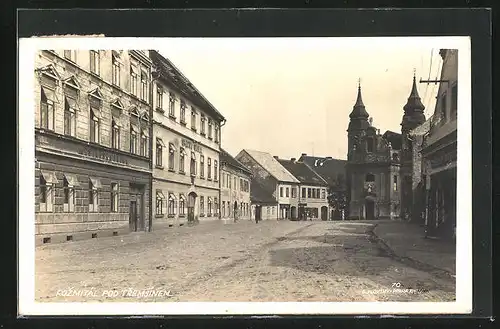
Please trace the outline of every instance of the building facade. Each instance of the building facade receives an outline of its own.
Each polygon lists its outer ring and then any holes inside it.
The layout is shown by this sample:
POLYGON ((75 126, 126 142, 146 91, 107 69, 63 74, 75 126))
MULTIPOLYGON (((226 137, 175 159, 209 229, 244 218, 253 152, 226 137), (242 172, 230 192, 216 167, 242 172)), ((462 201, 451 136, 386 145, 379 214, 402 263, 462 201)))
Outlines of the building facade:
POLYGON ((250 197, 251 201, 251 207, 252 219, 257 221, 266 220, 277 219, 278 209, 278 203, 275 197, 272 193, 265 189, 257 180, 252 178, 251 183, 251 193, 250 197))
POLYGON ((328 184, 327 198, 330 211, 329 218, 331 220, 335 220, 344 219, 347 211, 346 176, 346 160, 338 159, 334 159, 331 157, 319 157, 309 156, 303 152, 301 157, 297 160, 305 163, 307 165, 328 184))
POLYGON ((268 153, 259 151, 244 149, 235 158, 246 166, 252 173, 253 178, 266 190, 271 193, 278 204, 278 212, 275 219, 291 219, 291 212, 292 208, 298 209, 298 189, 300 182, 278 162, 277 157, 273 157, 268 153))
POLYGON ((291 214, 290 219, 298 219, 302 220, 311 219, 320 219, 325 221, 329 219, 328 190, 328 183, 320 176, 313 171, 308 165, 301 161, 297 161, 295 157, 289 160, 278 159, 279 163, 300 181, 300 184, 296 190, 292 192, 294 197, 298 198, 298 208, 293 207, 292 205, 290 213, 291 214))
POLYGON ((457 136, 458 85, 458 49, 441 49, 440 54, 443 61, 435 110, 430 123, 429 132, 425 135, 422 153, 424 164, 424 173, 423 178, 426 183, 426 222, 427 235, 432 236, 453 239, 455 235, 457 201, 456 196, 456 186, 457 136))
POLYGON ((220 174, 221 178, 220 197, 221 202, 220 217, 223 219, 252 219, 252 213, 250 197, 251 193, 251 173, 246 167, 233 157, 226 151, 222 149, 220 155, 220 174))
POLYGON ((153 202, 155 224, 159 226, 165 225, 174 226, 192 223, 202 220, 214 220, 219 218, 220 186, 220 129, 225 119, 202 95, 192 84, 171 62, 156 51, 151 51, 150 56, 157 71, 157 75, 153 88, 153 132, 154 144, 152 152, 153 165, 153 180, 152 184, 154 195, 153 202))
POLYGON ((92 50, 42 50, 36 55, 35 62, 35 210, 36 244, 67 241, 121 234, 132 231, 148 230, 151 216, 149 203, 151 183, 150 139, 151 129, 150 115, 151 111, 149 94, 151 69, 151 61, 147 53, 142 51, 92 50))

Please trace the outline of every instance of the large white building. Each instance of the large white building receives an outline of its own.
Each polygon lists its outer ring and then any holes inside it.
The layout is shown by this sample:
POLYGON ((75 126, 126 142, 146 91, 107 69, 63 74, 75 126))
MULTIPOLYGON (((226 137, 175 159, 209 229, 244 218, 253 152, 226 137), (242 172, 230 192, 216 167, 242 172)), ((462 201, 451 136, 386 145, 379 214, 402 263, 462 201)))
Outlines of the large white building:
POLYGON ((153 204, 155 224, 181 225, 199 220, 219 219, 220 185, 220 164, 219 160, 220 148, 220 129, 225 120, 222 114, 213 106, 171 62, 156 51, 151 51, 150 56, 157 71, 153 88, 153 183, 153 204))

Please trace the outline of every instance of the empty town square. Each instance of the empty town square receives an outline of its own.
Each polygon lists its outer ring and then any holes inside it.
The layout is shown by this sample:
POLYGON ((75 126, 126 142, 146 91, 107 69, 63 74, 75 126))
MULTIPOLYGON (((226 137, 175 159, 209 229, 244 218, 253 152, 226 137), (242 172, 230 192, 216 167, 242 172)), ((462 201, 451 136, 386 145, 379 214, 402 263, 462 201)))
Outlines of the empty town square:
MULTIPOLYGON (((45 302, 76 301, 98 302, 115 301, 141 302, 208 301, 427 301, 452 301, 455 297, 455 286, 453 278, 446 270, 425 266, 417 261, 400 259, 374 234, 391 236, 391 222, 335 221, 267 221, 256 223, 248 220, 239 222, 215 222, 152 232, 50 245, 36 248, 36 300, 45 302)), ((440 266, 453 255, 426 254, 440 266)), ((400 252, 398 241, 393 241, 394 251, 400 252)))

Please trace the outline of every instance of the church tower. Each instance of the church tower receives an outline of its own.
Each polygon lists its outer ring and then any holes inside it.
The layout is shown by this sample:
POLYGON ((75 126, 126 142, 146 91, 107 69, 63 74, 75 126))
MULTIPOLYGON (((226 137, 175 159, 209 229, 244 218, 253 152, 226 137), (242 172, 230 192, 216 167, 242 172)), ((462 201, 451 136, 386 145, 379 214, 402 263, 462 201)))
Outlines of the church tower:
POLYGON ((358 146, 357 143, 365 133, 367 128, 370 127, 369 120, 368 122, 369 115, 366 110, 362 98, 360 82, 358 82, 358 92, 356 102, 354 106, 352 111, 349 116, 350 120, 347 131, 348 133, 348 161, 352 159, 352 155, 358 146))
POLYGON ((411 140, 409 139, 409 135, 410 131, 422 124, 426 121, 424 113, 425 107, 422 102, 417 90, 415 73, 413 79, 413 83, 411 91, 406 104, 403 108, 404 112, 401 124, 402 142, 402 161, 405 162, 404 160, 411 161, 411 155, 412 151, 411 140))
POLYGON ((402 137, 400 177, 401 181, 401 215, 408 218, 412 216, 413 208, 413 159, 414 159, 412 139, 409 135, 411 131, 426 121, 424 113, 425 106, 423 104, 418 93, 417 89, 415 73, 414 72, 412 88, 406 104, 403 108, 404 112, 401 124, 401 135, 402 137))

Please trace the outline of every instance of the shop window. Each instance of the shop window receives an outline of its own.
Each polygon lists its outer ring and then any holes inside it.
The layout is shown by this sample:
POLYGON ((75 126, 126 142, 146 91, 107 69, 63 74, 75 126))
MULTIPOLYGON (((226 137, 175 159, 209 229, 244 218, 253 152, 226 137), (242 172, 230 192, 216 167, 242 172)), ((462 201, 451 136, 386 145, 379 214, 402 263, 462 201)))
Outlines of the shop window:
POLYGON ((111 212, 118 212, 119 208, 119 187, 118 183, 111 183, 111 212))
POLYGON ((204 216, 205 207, 204 204, 204 196, 200 196, 200 215, 203 216, 204 216))
POLYGON ((179 199, 179 215, 181 216, 185 216, 185 208, 186 208, 184 195, 180 194, 179 199))

